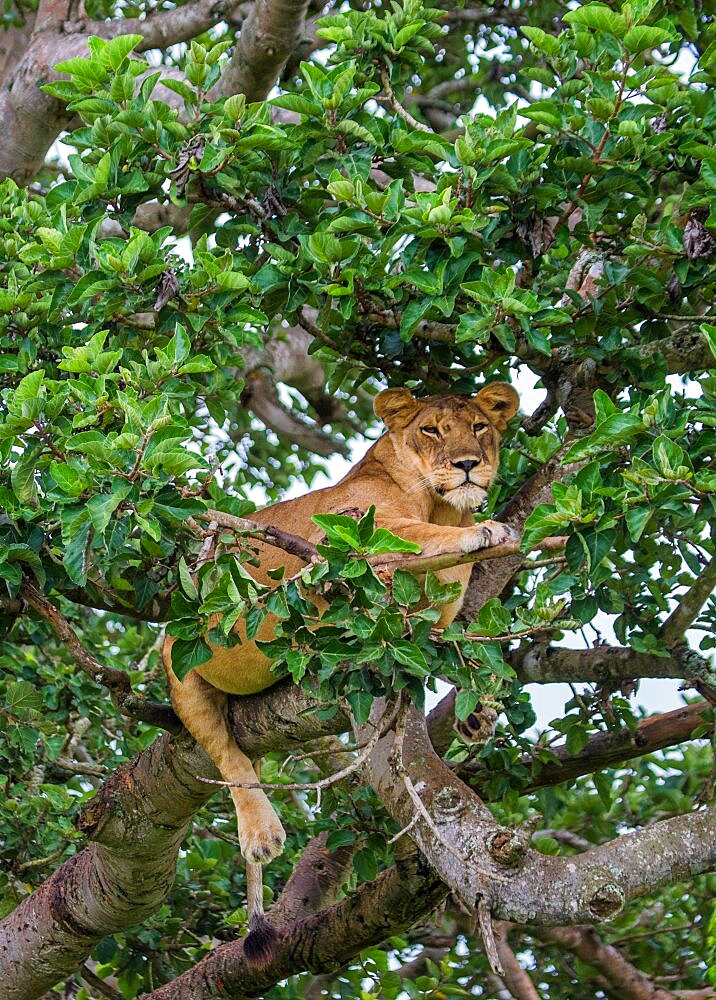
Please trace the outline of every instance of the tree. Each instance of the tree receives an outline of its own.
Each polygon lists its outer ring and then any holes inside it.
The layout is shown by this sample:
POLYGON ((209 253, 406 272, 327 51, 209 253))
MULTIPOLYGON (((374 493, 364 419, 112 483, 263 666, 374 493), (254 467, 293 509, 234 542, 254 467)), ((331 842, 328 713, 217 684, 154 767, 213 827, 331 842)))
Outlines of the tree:
POLYGON ((716 613, 711 525, 714 513, 716 164, 715 48, 710 4, 483 4, 468 8, 272 0, 147 4, 19 2, 4 13, 0 214, 0 564, 2 735, 0 998, 131 997, 551 997, 697 998, 714 996, 716 816, 712 800, 715 676, 708 657, 716 613), (323 518, 326 542, 317 548, 252 523, 255 498, 277 499, 297 479, 309 488, 330 457, 377 430, 370 399, 386 382, 422 393, 461 393, 522 371, 537 380, 545 399, 513 422, 485 512, 519 529, 523 541, 476 559, 460 623, 435 634, 436 607, 454 596, 406 544, 374 526, 371 511, 323 518), (181 671, 204 661, 209 614, 224 614, 211 640, 227 642, 239 614, 254 628, 269 609, 283 620, 271 648, 281 682, 264 694, 232 701, 232 726, 244 750, 258 757, 289 834, 286 853, 265 870, 279 942, 274 962, 258 972, 243 961, 244 878, 227 799, 207 758, 182 730, 168 703, 158 659, 164 629, 175 637, 181 671), (305 579, 331 596, 328 628, 310 633, 311 597, 290 579, 262 589, 251 581, 252 539, 305 555, 305 579), (574 696, 538 737, 525 683, 570 682, 574 696), (678 678, 688 693, 665 714, 644 716, 632 697, 640 678, 678 678), (477 727, 492 706, 502 712, 496 730, 470 751, 455 737, 454 715, 477 727), (446 679, 452 691, 427 713, 424 692, 446 679), (67 164, 49 149, 59 136, 70 151, 67 164))

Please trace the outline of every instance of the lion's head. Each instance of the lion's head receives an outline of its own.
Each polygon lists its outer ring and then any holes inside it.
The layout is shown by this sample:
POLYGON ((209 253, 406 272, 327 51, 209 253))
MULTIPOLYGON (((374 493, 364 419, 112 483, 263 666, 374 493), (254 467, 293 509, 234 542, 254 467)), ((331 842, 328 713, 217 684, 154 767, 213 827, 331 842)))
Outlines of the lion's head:
POLYGON ((375 414, 385 422, 399 458, 416 477, 416 487, 421 486, 460 510, 473 508, 482 502, 498 468, 500 435, 518 408, 520 398, 510 384, 500 382, 487 384, 473 397, 454 396, 414 398, 408 389, 386 389, 375 398, 375 414))

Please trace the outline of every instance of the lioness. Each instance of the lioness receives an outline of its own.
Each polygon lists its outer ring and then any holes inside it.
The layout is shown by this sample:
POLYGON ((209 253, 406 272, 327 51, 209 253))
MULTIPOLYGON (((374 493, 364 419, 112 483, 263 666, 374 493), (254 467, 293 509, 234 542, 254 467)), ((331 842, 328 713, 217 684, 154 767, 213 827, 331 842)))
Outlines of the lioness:
MULTIPOLYGON (((268 507, 252 516, 257 522, 273 525, 314 542, 320 541, 324 532, 310 520, 313 514, 367 509, 374 504, 376 524, 420 545, 424 556, 456 551, 471 552, 516 538, 510 527, 490 520, 474 524, 471 510, 482 502, 498 468, 500 435, 518 408, 518 395, 508 383, 489 383, 472 398, 450 396, 415 399, 407 389, 389 389, 376 396, 374 410, 388 430, 338 484, 268 507)), ((194 669, 180 683, 171 668, 172 637, 166 640, 163 651, 173 706, 185 726, 205 749, 227 782, 250 783, 256 781, 251 762, 236 744, 228 725, 227 694, 251 694, 265 689, 277 682, 269 660, 246 636, 241 619, 235 626, 242 643, 232 648, 214 647, 212 660, 194 669)), ((265 863, 281 852, 286 835, 263 790, 232 787, 230 791, 236 808, 241 849, 247 863, 265 863)), ((267 544, 257 543, 261 566, 250 571, 262 583, 270 583, 269 570, 283 565, 288 575, 298 572, 302 560, 267 544)), ((443 582, 459 581, 465 589, 470 576, 470 564, 441 571, 438 575, 443 582)), ((439 627, 447 626, 459 610, 463 599, 443 607, 439 627)), ((275 620, 268 616, 256 637, 262 641, 271 638, 275 620)))

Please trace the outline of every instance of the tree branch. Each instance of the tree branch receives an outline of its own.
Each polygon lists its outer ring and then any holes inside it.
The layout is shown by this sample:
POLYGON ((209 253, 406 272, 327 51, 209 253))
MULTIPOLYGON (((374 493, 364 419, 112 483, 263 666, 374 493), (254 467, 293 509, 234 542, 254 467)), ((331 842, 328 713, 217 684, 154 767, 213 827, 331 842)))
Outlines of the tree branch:
MULTIPOLYGON (((400 759, 432 820, 428 824, 421 816, 409 834, 450 888, 471 909, 479 897, 484 897, 496 918, 547 925, 598 920, 614 917, 628 900, 666 884, 716 867, 716 807, 669 819, 567 859, 537 854, 520 835, 499 827, 482 801, 436 756, 429 742, 425 719, 413 710, 409 716, 400 759)), ((389 733, 377 746, 368 765, 372 786, 394 819, 403 826, 412 820, 415 808, 403 782, 396 780, 393 746, 396 737, 389 733)))
POLYGON ((664 678, 687 679, 694 677, 708 681, 716 687, 716 676, 707 660, 696 653, 683 647, 673 650, 669 656, 640 652, 629 648, 601 645, 588 649, 576 649, 544 645, 538 642, 524 644, 507 654, 507 658, 522 683, 588 682, 616 686, 625 681, 638 678, 664 678))
MULTIPOLYGON (((583 749, 575 754, 569 753, 563 744, 549 748, 549 752, 555 759, 548 762, 540 762, 530 785, 522 791, 526 794, 542 787, 558 784, 605 768, 618 766, 628 760, 650 754, 693 738, 694 731, 708 723, 711 706, 705 701, 700 700, 670 712, 651 716, 641 721, 633 731, 625 727, 617 731, 604 731, 592 735, 583 749)), ((478 793, 495 771, 488 772, 479 762, 459 766, 459 772, 478 793)), ((533 758, 528 756, 522 761, 527 768, 533 768, 533 758)))
POLYGON ((277 982, 305 969, 318 973, 339 969, 363 949, 401 932, 432 911, 446 896, 447 890, 416 852, 412 852, 390 869, 380 873, 374 881, 362 885, 346 899, 282 930, 273 960, 269 966, 260 970, 248 966, 244 958, 242 940, 222 945, 181 977, 145 996, 144 1000, 204 1000, 228 995, 234 1000, 244 1000, 261 995, 277 982))
POLYGON ((529 932, 545 943, 553 944, 571 951, 583 961, 600 972, 623 1000, 674 1000, 675 994, 660 987, 644 973, 630 963, 617 948, 602 941, 594 928, 589 926, 578 926, 574 927, 558 927, 547 929, 533 929, 529 932))
POLYGON ((263 100, 272 88, 289 56, 302 39, 306 14, 310 0, 254 0, 249 14, 244 22, 232 57, 221 78, 209 94, 209 99, 214 101, 226 96, 239 93, 245 94, 247 103, 263 100))
POLYGON ((244 388, 241 395, 241 402, 283 439, 291 441, 312 452, 325 456, 339 454, 345 457, 349 454, 347 445, 343 442, 335 439, 314 424, 310 424, 294 410, 286 406, 280 399, 276 384, 267 371, 260 368, 256 368, 245 375, 244 388))
MULTIPOLYGON (((580 467, 576 464, 564 465, 557 454, 542 466, 514 495, 503 507, 495 519, 508 524, 521 534, 526 520, 538 504, 552 501, 551 484, 560 481, 580 467)), ((476 565, 473 569, 462 606, 460 618, 467 621, 473 620, 483 605, 490 599, 499 595, 512 577, 522 566, 522 556, 514 554, 498 560, 491 560, 488 567, 476 565)))
POLYGON ((20 587, 20 596, 48 623, 59 640, 68 650, 77 666, 97 683, 101 683, 109 689, 114 705, 122 712, 136 719, 172 732, 178 732, 182 725, 170 706, 148 700, 133 691, 129 677, 125 671, 102 665, 83 645, 71 625, 58 609, 41 594, 34 585, 26 581, 20 587))
POLYGON ((703 606, 712 595, 716 584, 716 558, 713 558, 694 581, 686 593, 678 598, 678 602, 674 610, 664 623, 660 631, 661 638, 669 650, 685 641, 684 634, 697 618, 703 606))
MULTIPOLYGON (((96 796, 86 803, 77 816, 76 826, 93 842, 67 861, 0 923, 0 961, 3 967, 3 1000, 31 1000, 73 971, 103 937, 141 922, 161 905, 173 882, 178 850, 193 816, 215 791, 199 779, 219 775, 203 750, 189 737, 162 736, 129 764, 123 765, 108 778, 96 796)), ((347 721, 339 712, 331 721, 321 721, 307 713, 313 702, 294 684, 283 683, 258 696, 232 699, 231 712, 234 731, 239 733, 243 749, 252 756, 294 747, 320 735, 345 730, 347 721)))
POLYGON ((243 0, 196 0, 174 9, 154 13, 143 19, 126 19, 118 18, 108 21, 87 21, 82 26, 86 33, 108 39, 127 34, 141 34, 144 40, 137 46, 137 51, 142 52, 154 48, 163 48, 176 43, 189 40, 228 17, 243 0))

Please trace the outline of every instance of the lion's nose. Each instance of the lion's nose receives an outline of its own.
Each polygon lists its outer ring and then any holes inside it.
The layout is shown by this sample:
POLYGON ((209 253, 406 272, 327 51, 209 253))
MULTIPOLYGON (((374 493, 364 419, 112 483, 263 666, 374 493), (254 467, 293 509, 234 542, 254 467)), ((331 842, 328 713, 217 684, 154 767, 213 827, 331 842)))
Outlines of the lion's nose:
POLYGON ((453 466, 460 469, 464 471, 466 475, 469 475, 470 471, 480 463, 476 460, 461 460, 463 461, 452 462, 453 466))

